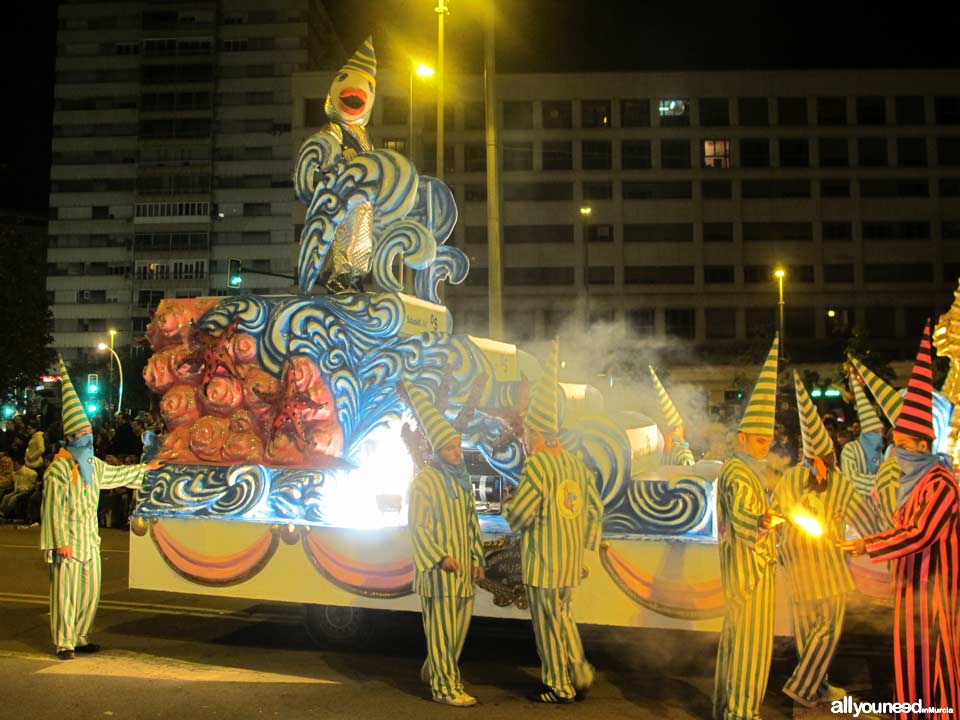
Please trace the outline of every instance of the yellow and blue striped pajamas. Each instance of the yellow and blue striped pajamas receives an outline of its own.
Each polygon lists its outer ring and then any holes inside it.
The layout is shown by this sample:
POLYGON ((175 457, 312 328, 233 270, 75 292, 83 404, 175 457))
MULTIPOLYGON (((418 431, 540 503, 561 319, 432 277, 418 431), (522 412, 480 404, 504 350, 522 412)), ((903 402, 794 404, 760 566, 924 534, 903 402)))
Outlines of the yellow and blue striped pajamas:
POLYGON ((542 671, 543 683, 562 698, 574 698, 577 687, 584 688, 589 685, 594 670, 586 660, 578 629, 572 613, 572 588, 579 586, 582 577, 584 549, 596 550, 601 528, 603 507, 591 473, 579 458, 563 450, 541 449, 527 457, 515 495, 503 508, 503 515, 512 529, 521 533, 522 570, 542 671))
POLYGON ((770 509, 765 489, 758 478, 743 460, 735 457, 725 462, 717 481, 717 516, 721 574, 725 603, 725 609, 716 665, 713 711, 713 720, 756 720, 766 690, 772 654, 776 550, 775 533, 759 527, 760 518, 770 509))
POLYGON ((50 574, 51 584, 50 597, 51 633, 57 649, 70 649, 87 643, 99 601, 101 580, 100 549, 97 514, 100 490, 126 486, 135 488, 141 485, 145 465, 137 465, 113 467, 94 457, 93 482, 88 486, 75 471, 75 464, 68 452, 61 451, 45 472, 41 536, 41 549, 51 555, 50 574), (55 550, 70 545, 73 554, 70 559, 59 558, 55 550))
POLYGON ((427 467, 419 473, 412 486, 408 514, 408 526, 413 546, 415 566, 414 590, 420 595, 427 648, 427 661, 431 690, 435 698, 456 699, 464 694, 458 663, 471 619, 475 590, 471 569, 484 565, 481 536, 472 493, 468 493, 436 468, 427 467), (443 571, 440 564, 447 555, 458 561, 461 570, 450 573, 443 571))

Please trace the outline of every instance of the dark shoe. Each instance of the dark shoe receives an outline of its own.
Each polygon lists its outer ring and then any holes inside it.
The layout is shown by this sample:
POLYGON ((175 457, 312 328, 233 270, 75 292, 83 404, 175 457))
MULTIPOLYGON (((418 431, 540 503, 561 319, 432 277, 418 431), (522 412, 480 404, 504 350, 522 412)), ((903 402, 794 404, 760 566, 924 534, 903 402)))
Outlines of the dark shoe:
POLYGON ((84 645, 80 645, 75 648, 76 652, 86 654, 90 654, 95 653, 101 650, 101 645, 94 643, 88 643, 84 645))
POLYGON ((75 655, 74 650, 68 649, 61 649, 56 652, 57 657, 61 660, 69 660, 74 659, 75 655))
POLYGON ((528 697, 533 702, 548 704, 570 704, 574 702, 574 698, 568 698, 558 695, 554 689, 545 686, 528 697))

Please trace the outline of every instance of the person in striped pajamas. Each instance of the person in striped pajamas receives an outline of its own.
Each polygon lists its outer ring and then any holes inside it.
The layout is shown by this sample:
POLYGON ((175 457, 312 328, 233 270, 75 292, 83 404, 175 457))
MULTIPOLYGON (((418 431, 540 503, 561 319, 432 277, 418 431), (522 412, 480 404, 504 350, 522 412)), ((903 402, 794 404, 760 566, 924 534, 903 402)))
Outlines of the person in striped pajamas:
POLYGON ((592 473, 578 457, 563 449, 556 437, 559 431, 559 387, 558 382, 559 342, 555 339, 542 377, 533 388, 529 407, 524 418, 524 444, 527 454, 516 491, 504 504, 502 513, 512 530, 520 532, 522 573, 540 660, 543 686, 529 698, 541 703, 569 703, 584 696, 594 680, 594 669, 586 658, 572 608, 573 589, 580 585, 583 575, 584 549, 596 551, 600 536, 603 508, 592 473))
POLYGON ((97 508, 101 490, 125 486, 135 488, 140 486, 145 470, 157 468, 160 464, 112 467, 93 456, 92 429, 61 359, 62 393, 62 411, 65 445, 57 454, 44 475, 44 492, 42 505, 41 545, 50 566, 50 614, 51 630, 57 656, 63 660, 73 659, 75 652, 90 653, 98 651, 100 646, 89 639, 100 596, 101 577, 100 540, 97 521, 97 508))
POLYGON ((683 422, 678 410, 664 388, 652 366, 648 366, 657 394, 660 411, 663 421, 662 429, 664 430, 664 457, 663 464, 670 465, 691 466, 695 464, 696 460, 685 438, 685 430, 683 422))
POLYGON ((802 440, 804 463, 784 474, 774 491, 774 507, 788 518, 798 512, 817 520, 823 529, 823 535, 817 538, 789 521, 780 528, 779 553, 787 575, 799 662, 782 691, 799 704, 809 707, 844 697, 847 691, 828 684, 827 672, 840 638, 846 607, 845 595, 855 588, 842 552, 834 545, 845 538, 846 523, 850 522, 862 536, 878 530, 875 514, 868 498, 857 492, 849 478, 836 467, 835 448, 798 373, 793 371, 802 440))
MULTIPOLYGON (((947 456, 932 452, 934 433, 932 421, 932 384, 930 324, 928 320, 894 432, 894 445, 901 473, 897 490, 897 507, 892 528, 876 534, 843 543, 840 548, 855 555, 868 554, 873 562, 892 561, 896 595, 894 624, 895 702, 914 703, 922 699, 922 706, 960 710, 960 538, 960 487, 947 456)), ((955 715, 947 713, 923 713, 901 712, 900 720, 930 718, 945 720, 955 715)))
POLYGON ((764 461, 772 443, 774 428, 779 338, 775 338, 739 426, 738 438, 739 450, 725 463, 717 480, 717 516, 721 574, 725 603, 725 609, 717 657, 713 703, 713 720, 757 720, 768 681, 773 641, 775 566, 777 555, 774 527, 783 521, 771 512, 766 487, 768 472, 764 461))
POLYGON ((434 702, 459 707, 474 706, 478 701, 464 690, 458 664, 470 623, 474 602, 475 584, 484 578, 484 556, 471 479, 463 462, 460 435, 431 403, 425 392, 416 386, 406 385, 406 392, 420 425, 434 452, 433 460, 417 474, 411 489, 408 511, 408 528, 412 542, 415 565, 414 591, 420 596, 428 657, 421 668, 421 679, 429 683, 434 702))
POLYGON ((841 470, 852 483, 857 492, 866 497, 872 497, 876 486, 876 477, 883 454, 883 425, 865 392, 862 380, 856 372, 850 372, 849 385, 853 393, 859 422, 861 429, 857 438, 845 444, 841 453, 841 470))

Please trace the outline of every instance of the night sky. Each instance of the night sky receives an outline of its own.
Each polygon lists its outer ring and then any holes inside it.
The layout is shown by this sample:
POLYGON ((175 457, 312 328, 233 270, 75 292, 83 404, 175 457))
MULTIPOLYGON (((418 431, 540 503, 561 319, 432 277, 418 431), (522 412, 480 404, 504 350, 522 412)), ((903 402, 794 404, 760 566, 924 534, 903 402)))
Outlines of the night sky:
MULTIPOLYGON (((956 38, 960 9, 934 12, 934 3, 873 3, 845 0, 829 2, 782 2, 775 0, 742 0, 726 3, 697 0, 503 0, 497 27, 498 69, 502 72, 692 70, 791 68, 853 68, 960 67, 960 45, 956 38)), ((55 0, 7 0, 0 44, 7 100, 0 154, 0 207, 47 208, 56 23, 55 0)), ((328 0, 327 7, 348 53, 368 34, 373 33, 380 62, 393 65, 412 54, 430 58, 435 50, 435 0, 328 0)), ((480 70, 481 48, 477 19, 470 7, 490 0, 446 0, 452 9, 447 19, 448 72, 480 70)))

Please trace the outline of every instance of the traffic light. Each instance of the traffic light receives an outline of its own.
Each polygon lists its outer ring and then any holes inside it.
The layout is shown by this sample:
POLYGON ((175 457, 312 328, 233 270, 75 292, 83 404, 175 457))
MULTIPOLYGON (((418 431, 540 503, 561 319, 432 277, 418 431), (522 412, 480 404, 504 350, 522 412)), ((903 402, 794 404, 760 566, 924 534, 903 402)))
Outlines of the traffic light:
POLYGON ((16 413, 16 409, 14 405, 10 404, 5 404, 2 408, 2 414, 4 419, 9 419, 13 417, 16 413))
POLYGON ((87 389, 89 394, 94 395, 99 394, 99 378, 97 373, 89 373, 88 378, 87 389))
POLYGON ((86 409, 88 416, 96 415, 99 411, 99 403, 90 401, 86 405, 86 409))
POLYGON ((242 274, 242 263, 240 259, 232 258, 228 258, 228 266, 227 281, 228 287, 235 288, 239 288, 243 281, 242 274))

